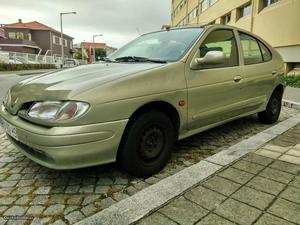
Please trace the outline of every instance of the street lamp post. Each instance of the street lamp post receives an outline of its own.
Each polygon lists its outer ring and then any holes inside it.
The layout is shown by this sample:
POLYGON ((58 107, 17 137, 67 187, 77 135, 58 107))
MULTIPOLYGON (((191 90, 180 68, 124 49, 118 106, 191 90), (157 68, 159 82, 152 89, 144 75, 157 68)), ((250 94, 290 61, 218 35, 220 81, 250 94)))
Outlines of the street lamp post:
MULTIPOLYGON (((97 35, 93 35, 93 43, 95 43, 95 38, 98 37, 103 36, 103 34, 99 34, 97 35)), ((95 47, 93 47, 93 52, 94 54, 93 53, 94 63, 96 60, 95 47)))
POLYGON ((76 14, 76 12, 63 12, 65 13, 60 13, 60 17, 61 33, 61 68, 63 68, 64 62, 64 45, 63 30, 63 26, 62 17, 63 15, 72 14, 76 14))

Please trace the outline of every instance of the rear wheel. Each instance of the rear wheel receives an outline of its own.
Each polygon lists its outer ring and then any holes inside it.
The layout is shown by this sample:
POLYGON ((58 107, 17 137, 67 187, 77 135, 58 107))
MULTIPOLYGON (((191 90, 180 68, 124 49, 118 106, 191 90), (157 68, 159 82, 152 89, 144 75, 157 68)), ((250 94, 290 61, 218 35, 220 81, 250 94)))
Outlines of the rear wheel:
POLYGON ((124 135, 118 154, 117 160, 121 167, 129 173, 138 177, 148 177, 160 171, 166 164, 169 158, 175 139, 175 131, 172 123, 168 116, 161 112, 152 110, 144 113, 138 116, 131 121, 124 135))
POLYGON ((278 121, 279 116, 281 111, 282 99, 282 94, 279 90, 275 90, 271 96, 267 105, 267 107, 265 111, 258 113, 258 118, 259 116, 260 121, 266 124, 272 124, 278 121))

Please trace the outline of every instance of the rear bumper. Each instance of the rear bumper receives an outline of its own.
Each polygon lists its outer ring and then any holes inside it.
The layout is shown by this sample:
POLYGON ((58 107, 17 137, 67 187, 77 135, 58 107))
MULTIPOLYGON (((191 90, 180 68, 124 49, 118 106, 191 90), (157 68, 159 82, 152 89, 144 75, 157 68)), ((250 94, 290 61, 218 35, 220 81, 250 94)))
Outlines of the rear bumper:
POLYGON ((17 139, 14 138, 8 135, 11 142, 26 156, 36 162, 46 167, 56 169, 71 169, 80 168, 109 163, 115 161, 120 141, 128 120, 124 120, 102 123, 78 126, 66 127, 59 127, 47 128, 35 125, 24 120, 16 116, 11 115, 5 111, 4 107, 1 105, 0 113, 0 117, 16 128, 17 139))

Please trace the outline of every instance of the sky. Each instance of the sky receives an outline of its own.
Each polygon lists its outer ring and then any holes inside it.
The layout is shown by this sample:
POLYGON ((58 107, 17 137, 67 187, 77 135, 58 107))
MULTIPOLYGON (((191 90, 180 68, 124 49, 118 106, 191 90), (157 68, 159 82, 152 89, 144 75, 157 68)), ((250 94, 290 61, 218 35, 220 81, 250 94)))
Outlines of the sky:
POLYGON ((160 29, 162 25, 170 23, 171 0, 0 0, 0 24, 7 24, 17 22, 19 18, 24 22, 38 21, 57 30, 60 30, 59 12, 65 12, 76 11, 77 15, 67 15, 63 16, 63 25, 64 33, 75 38, 74 43, 79 43, 83 41, 93 41, 93 35, 103 34, 103 37, 96 37, 95 42, 102 42, 106 43, 110 46, 118 48, 142 34, 160 29))

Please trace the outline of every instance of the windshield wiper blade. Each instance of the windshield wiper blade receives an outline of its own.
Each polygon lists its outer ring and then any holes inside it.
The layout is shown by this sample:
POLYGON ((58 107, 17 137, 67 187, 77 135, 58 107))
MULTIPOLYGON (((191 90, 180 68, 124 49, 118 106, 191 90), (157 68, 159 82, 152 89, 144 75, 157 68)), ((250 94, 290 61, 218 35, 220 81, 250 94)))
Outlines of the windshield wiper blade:
POLYGON ((156 59, 151 59, 144 57, 130 56, 126 56, 124 57, 120 57, 115 59, 115 61, 122 62, 145 62, 162 63, 167 63, 167 62, 162 60, 156 59))
POLYGON ((110 58, 105 57, 103 60, 106 62, 116 63, 116 61, 114 60, 108 59, 110 58))

